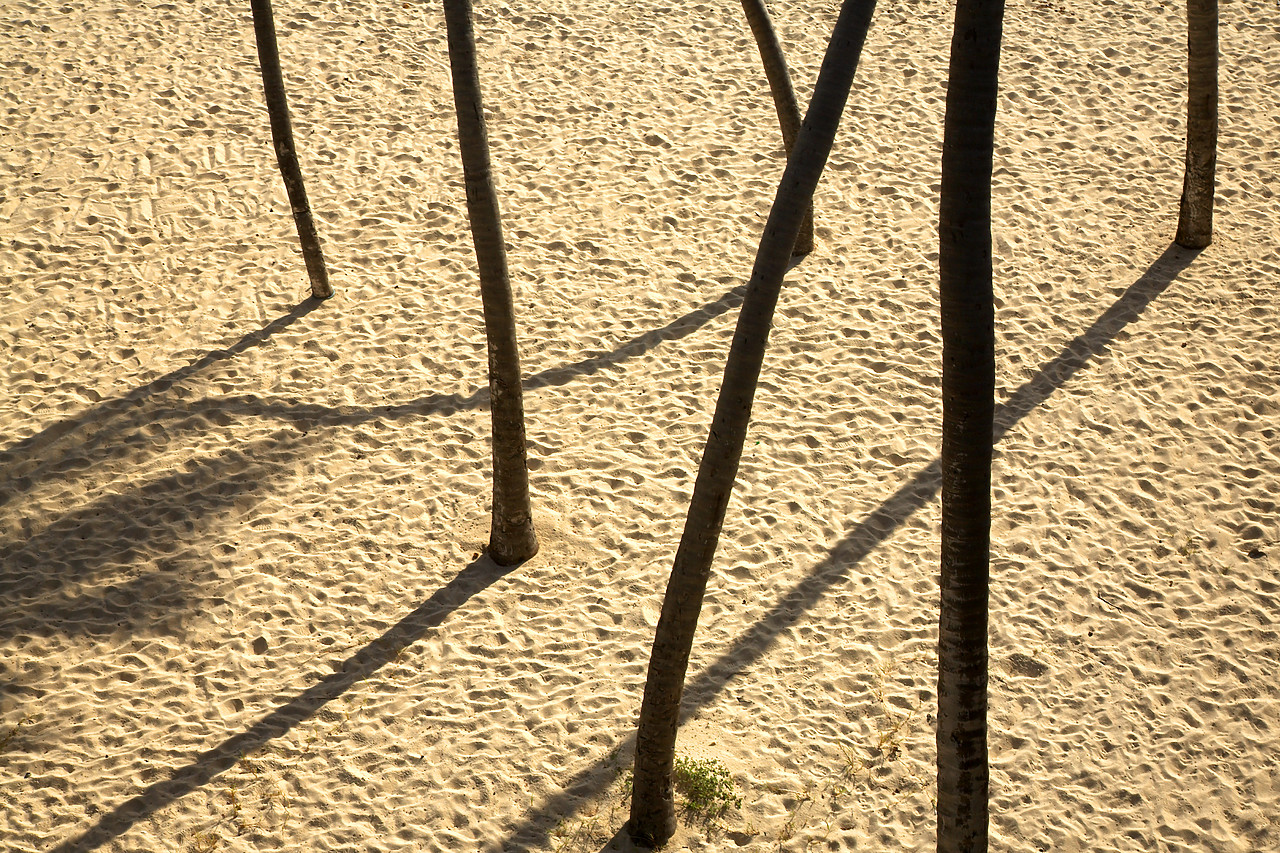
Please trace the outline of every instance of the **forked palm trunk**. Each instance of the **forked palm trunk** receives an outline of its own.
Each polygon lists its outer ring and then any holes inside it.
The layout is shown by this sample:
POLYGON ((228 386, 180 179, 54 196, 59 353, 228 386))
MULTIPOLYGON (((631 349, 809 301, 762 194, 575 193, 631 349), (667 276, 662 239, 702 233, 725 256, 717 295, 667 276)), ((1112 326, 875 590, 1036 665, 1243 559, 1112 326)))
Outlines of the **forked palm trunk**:
POLYGON ((535 555, 539 547, 533 524, 530 501, 522 389, 512 293, 509 278, 497 196, 492 177, 475 50, 470 0, 444 0, 448 47, 458 125, 459 147, 464 170, 468 215, 477 258, 488 351, 488 368, 492 425, 493 499, 489 554, 498 565, 514 565, 535 555))
POLYGON ((987 849, 989 776, 987 746, 987 642, 994 393, 995 389, 993 276, 991 242, 991 181, 1004 0, 958 0, 952 41, 946 103, 940 194, 940 303, 943 344, 942 386, 943 430, 941 456, 942 494, 937 750, 938 756, 937 849, 946 853, 978 853, 987 849))
POLYGON ((312 295, 320 299, 329 298, 333 293, 312 213, 305 190, 295 146, 282 74, 271 4, 270 0, 250 0, 265 97, 277 161, 285 185, 310 282, 312 295))
POLYGON ((1188 103, 1187 138, 1184 180, 1175 242, 1185 248, 1202 249, 1212 241, 1218 117, 1218 0, 1187 0, 1188 39, 1188 103))
MULTIPOLYGON (((787 155, 791 155, 801 124, 801 115, 783 51, 767 9, 763 0, 741 0, 741 4, 760 54, 773 99, 787 155)), ((814 233, 813 206, 811 201, 806 210, 795 245, 792 250, 792 255, 806 255, 814 250, 814 233)))
POLYGON ((699 613, 739 462, 774 310, 800 225, 830 151, 871 20, 876 0, 844 0, 822 65, 812 102, 783 176, 761 240, 727 360, 723 382, 656 630, 638 725, 629 833, 637 843, 660 847, 675 831, 675 817, 672 776, 680 703, 699 613))

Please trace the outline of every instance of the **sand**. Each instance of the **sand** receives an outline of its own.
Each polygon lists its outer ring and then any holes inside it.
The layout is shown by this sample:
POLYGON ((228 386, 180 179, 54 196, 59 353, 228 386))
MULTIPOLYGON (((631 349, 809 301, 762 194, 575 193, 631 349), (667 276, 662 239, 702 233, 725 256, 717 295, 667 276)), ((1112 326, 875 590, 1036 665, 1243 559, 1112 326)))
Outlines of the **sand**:
MULTIPOLYGON (((0 21, 0 849, 11 851, 624 850, 625 790, 647 653, 746 278, 782 165, 780 138, 755 50, 737 3, 479 2, 475 21, 519 319, 541 554, 509 572, 478 556, 487 536, 488 422, 483 335, 438 3, 277 1, 277 20, 299 147, 337 295, 313 304, 271 150, 247 3, 12 0, 0 21)), ((1217 240, 1200 255, 1171 248, 1182 176, 1185 48, 1180 4, 1138 0, 1009 6, 994 188, 999 389, 990 646, 993 849, 1009 851, 1262 851, 1280 847, 1280 568, 1279 43, 1280 11, 1272 0, 1225 3, 1217 240)), ((709 826, 688 815, 673 850, 927 850, 933 845, 940 348, 935 223, 950 6, 882 2, 832 158, 817 194, 818 250, 789 273, 691 665, 679 751, 727 766, 742 802, 709 826)), ((802 99, 808 97, 837 3, 772 3, 802 99)))

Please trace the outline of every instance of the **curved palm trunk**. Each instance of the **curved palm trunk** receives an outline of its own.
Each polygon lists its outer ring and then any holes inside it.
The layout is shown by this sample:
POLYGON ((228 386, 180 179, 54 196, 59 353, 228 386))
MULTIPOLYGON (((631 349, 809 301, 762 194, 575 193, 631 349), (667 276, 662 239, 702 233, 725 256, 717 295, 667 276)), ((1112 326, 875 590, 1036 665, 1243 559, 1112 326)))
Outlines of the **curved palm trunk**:
POLYGON ((1174 242, 1186 248, 1200 249, 1209 245, 1212 239, 1218 115, 1218 0, 1187 0, 1188 31, 1188 106, 1187 137, 1184 182, 1180 203, 1179 223, 1174 242))
POLYGON ((491 529, 488 553, 500 565, 514 565, 535 555, 539 546, 531 519, 522 390, 512 294, 509 279, 497 197, 492 178, 475 51, 470 0, 444 0, 449 56, 458 124, 459 148, 463 164, 469 220, 476 252, 488 348, 488 364, 492 422, 493 496, 491 529))
POLYGON ((270 0, 251 0, 251 4, 258 55, 277 162, 284 181, 309 278, 313 297, 327 299, 333 293, 304 185, 295 147, 284 86, 270 0))
POLYGON ((974 853, 987 850, 989 769, 987 759, 987 641, 994 393, 994 318, 990 211, 994 129, 1004 0, 958 0, 951 50, 942 158, 940 210, 940 304, 943 341, 942 394, 943 399, 941 555, 937 748, 938 754, 937 850, 949 853, 974 853))
MULTIPOLYGON (((763 0, 741 0, 741 4, 759 50, 779 121, 786 153, 790 156, 801 126, 801 116, 783 51, 763 0)), ((814 248, 813 206, 810 202, 800 228, 796 243, 792 250, 792 255, 803 255, 811 253, 814 248)))
POLYGON ((800 225, 831 148, 875 6, 875 0, 845 0, 828 46, 810 108, 781 181, 759 248, 727 361, 723 382, 655 634, 638 726, 629 833, 637 843, 660 847, 675 831, 672 775, 680 702, 699 613, 739 461, 774 310, 800 225))

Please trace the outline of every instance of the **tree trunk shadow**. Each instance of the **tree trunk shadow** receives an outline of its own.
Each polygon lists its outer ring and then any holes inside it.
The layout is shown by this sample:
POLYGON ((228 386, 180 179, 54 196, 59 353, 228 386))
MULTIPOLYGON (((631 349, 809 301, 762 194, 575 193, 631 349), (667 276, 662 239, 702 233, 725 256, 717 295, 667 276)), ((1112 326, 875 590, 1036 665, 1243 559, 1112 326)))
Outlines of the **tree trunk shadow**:
MULTIPOLYGON (((210 351, 196 360, 123 395, 99 403, 80 414, 55 423, 6 450, 0 450, 0 471, 13 472, 20 468, 30 472, 0 480, 0 507, 47 478, 63 476, 52 469, 76 451, 69 447, 58 453, 59 441, 88 426, 110 431, 114 439, 98 442, 105 449, 121 443, 117 438, 129 429, 163 420, 171 415, 153 402, 155 397, 217 363, 262 344, 321 305, 323 301, 312 298, 262 328, 249 333, 228 347, 210 351)), ((187 418, 196 415, 242 415, 279 418, 302 426, 359 424, 379 419, 418 418, 429 415, 450 415, 458 411, 480 408, 489 404, 489 388, 480 386, 470 394, 433 394, 399 404, 338 408, 316 404, 266 399, 250 394, 182 401, 171 416, 187 418)), ((524 384, 530 390, 563 385, 639 357, 665 342, 685 338, 741 304, 745 285, 738 286, 661 327, 640 334, 612 350, 531 375, 524 384)))
MULTIPOLYGON (((486 557, 474 562, 385 633, 337 666, 334 672, 240 733, 199 754, 186 766, 111 810, 86 832, 57 846, 51 853, 83 853, 102 846, 161 809, 201 787, 234 765, 240 756, 282 736, 378 670, 473 597, 508 573, 486 557)), ((681 712, 682 721, 711 701, 735 677, 760 659, 782 633, 797 622, 833 586, 847 579, 862 559, 937 495, 941 480, 937 459, 918 471, 870 515, 854 527, 804 579, 782 595, 777 604, 686 686, 681 712)), ((998 440, 1094 358, 1106 352, 1118 334, 1137 319, 1199 253, 1171 245, 1094 323, 997 407, 993 439, 998 440)), ((497 849, 529 851, 545 847, 554 822, 576 810, 577 803, 605 787, 613 777, 606 757, 577 772, 560 792, 550 797, 517 826, 497 849)), ((599 360, 620 361, 672 338, 686 335, 742 301, 739 287, 715 301, 660 329, 643 334, 608 356, 593 358, 558 370, 579 367, 578 376, 599 360)), ((226 350, 220 350, 114 401, 146 398, 205 365, 262 342, 268 335, 315 308, 305 304, 226 350)), ((72 420, 59 436, 93 419, 92 412, 72 420)), ((623 751, 633 748, 633 734, 618 744, 623 751)))
MULTIPOLYGON (((168 390, 175 384, 190 378, 219 362, 230 359, 241 353, 265 343, 273 336, 313 311, 322 304, 322 299, 308 298, 287 313, 264 326, 245 335, 228 347, 209 351, 194 361, 124 394, 98 403, 80 414, 54 423, 37 433, 0 452, 0 469, 8 469, 20 463, 35 460, 63 438, 86 426, 103 423, 123 412, 131 412, 151 398, 168 390)), ((18 488, 0 491, 0 506, 31 486, 17 483, 18 488)), ((136 423, 146 420, 144 412, 132 418, 136 423)))
MULTIPOLYGON (((806 578, 785 592, 771 609, 733 642, 732 646, 687 683, 681 708, 681 724, 713 701, 728 683, 763 657, 778 637, 798 622, 830 588, 848 579, 860 562, 938 494, 941 486, 941 462, 936 458, 912 476, 832 548, 827 557, 813 567, 806 578)), ((997 441, 1091 361, 1106 351, 1119 333, 1139 318, 1152 301, 1165 291, 1200 252, 1170 245, 1102 315, 996 409, 992 441, 997 441)), ((545 847, 555 822, 573 813, 578 802, 606 786, 611 778, 606 757, 581 770, 568 781, 563 790, 547 799, 495 849, 506 851, 531 851, 545 847)), ((634 732, 612 749, 624 752, 634 748, 634 732)))
POLYGON ((500 567, 486 556, 475 560, 443 587, 381 635, 341 663, 332 666, 335 671, 241 732, 202 752, 163 781, 152 784, 102 817, 90 830, 57 846, 51 853, 86 853, 102 846, 128 831, 132 826, 210 782, 217 775, 233 767, 241 757, 282 736, 396 658, 399 653, 437 627, 468 600, 505 576, 511 569, 500 567))

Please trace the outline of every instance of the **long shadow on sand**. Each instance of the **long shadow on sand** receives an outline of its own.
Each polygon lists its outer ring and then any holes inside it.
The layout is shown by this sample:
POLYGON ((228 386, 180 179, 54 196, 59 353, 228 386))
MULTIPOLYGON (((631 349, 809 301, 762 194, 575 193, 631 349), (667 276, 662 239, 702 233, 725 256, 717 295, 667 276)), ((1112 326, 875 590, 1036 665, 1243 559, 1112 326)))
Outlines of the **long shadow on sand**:
MULTIPOLYGON (((0 487, 0 506, 42 483, 92 469, 94 461, 127 453, 151 454, 206 422, 249 416, 274 418, 297 425, 300 434, 291 443, 273 439, 191 460, 188 470, 121 488, 64 514, 40 529, 0 531, 0 623, 2 634, 102 633, 181 619, 183 597, 196 598, 195 588, 179 580, 209 561, 189 541, 227 513, 255 502, 255 494, 287 473, 288 464, 317 443, 306 435, 314 427, 444 415, 488 405, 487 387, 466 395, 432 395, 398 405, 342 408, 264 399, 251 394, 166 402, 162 398, 171 387, 268 340, 317 308, 321 302, 310 298, 286 314, 223 349, 219 349, 131 391, 50 426, 0 454, 0 471, 11 472, 0 487), (139 576, 135 566, 154 563, 156 569, 139 576), (186 500, 199 490, 199 502, 186 500)), ((744 288, 739 286, 661 327, 636 336, 614 350, 540 372, 526 380, 529 389, 561 385, 640 356, 667 341, 686 337, 740 304, 744 288)), ((18 687, 0 682, 0 698, 18 687)))
MULTIPOLYGON (((773 606, 712 663, 686 683, 681 710, 682 723, 716 697, 733 678, 761 659, 778 637, 802 618, 828 590, 848 579, 853 569, 920 509, 934 499, 941 487, 941 462, 936 459, 918 471, 872 513, 856 525, 802 581, 785 592, 773 606)), ((1141 316, 1150 303, 1164 291, 1200 253, 1172 245, 1092 324, 996 409, 992 441, 998 441, 1026 416, 1095 358, 1106 352, 1118 334, 1141 316)), ((583 798, 606 787, 614 779, 610 759, 603 759, 580 771, 566 783, 563 792, 548 799, 496 849, 504 852, 545 848, 551 828, 574 812, 583 798)), ((634 747, 634 732, 612 749, 627 755, 634 747)))
MULTIPOLYGON (((0 529, 0 638, 18 635, 103 634, 145 626, 151 631, 174 633, 198 592, 191 578, 211 562, 200 536, 229 513, 243 513, 265 485, 287 473, 287 462, 303 451, 270 439, 193 457, 183 469, 148 478, 140 467, 91 500, 43 524, 17 509, 8 512, 22 520, 0 529)), ((227 347, 207 352, 194 361, 119 396, 100 402, 78 415, 55 423, 0 453, 0 507, 41 483, 58 483, 85 473, 99 460, 153 452, 160 440, 150 431, 161 420, 159 399, 174 386, 265 342, 319 307, 321 301, 309 298, 285 314, 227 347)), ((9 680, 7 668, 0 664, 0 702, 32 690, 9 680)), ((170 409, 185 418, 190 417, 176 405, 170 409)))
MULTIPOLYGON (((484 560, 471 566, 381 637, 350 658, 334 673, 241 733, 196 757, 168 780, 154 784, 106 815, 90 831, 57 847, 52 853, 85 853, 121 835, 134 824, 198 788, 232 766, 241 753, 254 750, 316 713, 322 706, 367 677, 502 573, 484 560)), ((685 719, 711 701, 731 679, 758 661, 782 632, 797 622, 830 588, 846 580, 862 559, 937 495, 941 483, 940 464, 936 460, 918 471, 875 511, 855 526, 802 581, 786 591, 772 608, 686 686, 681 716, 685 719)), ((1095 322, 996 409, 994 436, 996 441, 1096 357, 1106 352, 1118 333, 1139 318, 1151 302, 1165 291, 1198 254, 1171 245, 1095 322)), ((547 799, 495 849, 505 851, 544 849, 555 824, 573 814, 585 798, 605 788, 612 780, 611 759, 603 758, 574 774, 560 793, 547 799)), ((618 743, 612 752, 630 752, 635 734, 618 743)))
MULTIPOLYGON (((30 437, 0 452, 0 470, 38 457, 60 439, 86 426, 100 424, 126 412, 133 424, 147 422, 146 400, 169 390, 174 385, 191 378, 220 362, 228 360, 243 352, 266 343, 272 336, 298 321, 322 304, 320 300, 308 298, 286 314, 274 320, 262 328, 248 333, 228 347, 209 351, 194 361, 119 396, 100 402, 79 415, 56 422, 30 437)), ((0 493, 0 504, 7 502, 14 494, 0 493)), ((31 487, 19 480, 17 492, 31 487)))
POLYGON ((510 569, 499 567, 487 557, 482 557, 469 565, 449 582, 383 634, 335 667, 335 671, 241 732, 199 755, 167 780, 152 785, 108 813, 89 831, 54 848, 53 853, 92 850, 123 834, 134 824, 210 782, 217 775, 233 767, 242 756, 285 734, 314 715, 328 703, 375 673, 400 652, 438 626, 471 598, 502 578, 510 569))
MULTIPOLYGON (((219 525, 242 517, 300 460, 324 445, 324 430, 312 427, 361 423, 382 419, 412 419, 486 406, 487 388, 465 395, 433 395, 396 406, 335 408, 240 395, 189 401, 165 392, 261 344, 320 307, 321 301, 309 298, 283 316, 152 381, 52 425, 0 453, 0 507, 42 484, 54 484, 91 472, 98 461, 126 459, 138 463, 88 501, 45 521, 11 506, 9 522, 0 527, 0 640, 21 636, 96 635, 142 631, 152 634, 180 635, 193 608, 218 596, 198 580, 211 566, 209 533, 219 525), (179 470, 150 475, 143 463, 171 442, 243 415, 274 418, 296 425, 298 434, 279 434, 206 455, 194 454, 179 470)), ((541 372, 527 380, 529 389, 561 385, 642 355, 663 343, 690 335, 741 303, 743 287, 734 288, 663 326, 631 338, 616 349, 541 372)), ((43 690, 0 661, 0 709, 37 701, 43 690)))
MULTIPOLYGON (((196 360, 123 395, 104 401, 75 417, 64 419, 0 452, 0 470, 20 467, 31 471, 14 477, 0 493, 0 506, 43 480, 63 475, 60 465, 71 453, 56 451, 61 440, 90 425, 117 436, 142 425, 175 418, 189 419, 193 415, 243 415, 276 418, 304 426, 354 424, 376 420, 420 417, 488 406, 489 390, 483 386, 468 394, 435 394, 398 404, 368 407, 349 406, 338 408, 316 404, 266 399, 249 393, 183 401, 169 409, 146 402, 204 370, 262 343, 317 308, 320 300, 308 299, 285 315, 248 334, 229 347, 212 351, 196 360)), ((525 379, 526 391, 564 385, 577 378, 592 375, 645 354, 661 344, 687 337, 741 304, 746 285, 740 285, 661 327, 642 333, 612 350, 533 374, 525 379)), ((112 446, 118 443, 98 440, 97 445, 112 446)), ((86 449, 82 444, 75 452, 83 453, 86 449)))
POLYGON ((200 458, 185 469, 115 490, 67 512, 38 531, 12 538, 0 536, 0 638, 16 635, 107 634, 129 625, 146 624, 154 631, 180 618, 195 574, 211 560, 200 539, 229 512, 245 513, 263 483, 275 481, 285 473, 285 463, 269 458, 273 448, 261 441, 200 458), (151 568, 139 574, 141 564, 151 568))

